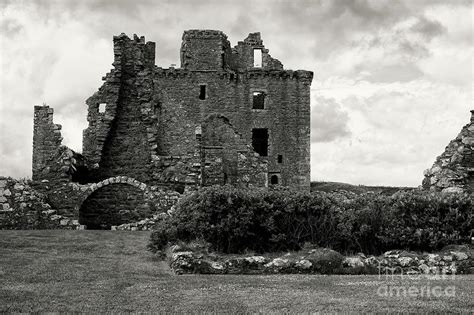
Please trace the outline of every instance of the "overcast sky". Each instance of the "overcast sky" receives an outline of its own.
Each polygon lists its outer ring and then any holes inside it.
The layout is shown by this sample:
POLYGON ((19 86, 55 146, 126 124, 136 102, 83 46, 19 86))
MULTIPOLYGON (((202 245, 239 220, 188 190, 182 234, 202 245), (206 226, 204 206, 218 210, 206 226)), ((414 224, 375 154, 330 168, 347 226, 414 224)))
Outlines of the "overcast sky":
POLYGON ((413 186, 421 184, 423 173, 469 120, 473 102, 473 6, 471 0, 431 1, 418 0, 396 1, 370 0, 310 1, 224 1, 220 0, 150 1, 101 0, 97 1, 17 1, 0 0, 0 59, 0 175, 31 177, 33 106, 44 102, 55 108, 55 122, 63 125, 63 143, 80 152, 82 147, 82 130, 87 126, 85 100, 99 88, 103 75, 110 70, 113 59, 112 37, 123 32, 132 37, 134 33, 156 43, 156 65, 164 67, 179 63, 179 50, 183 31, 189 29, 218 29, 227 34, 232 46, 252 32, 259 31, 271 55, 281 61, 286 69, 309 69, 315 73, 311 91, 312 115, 311 180, 341 181, 355 184, 413 186))

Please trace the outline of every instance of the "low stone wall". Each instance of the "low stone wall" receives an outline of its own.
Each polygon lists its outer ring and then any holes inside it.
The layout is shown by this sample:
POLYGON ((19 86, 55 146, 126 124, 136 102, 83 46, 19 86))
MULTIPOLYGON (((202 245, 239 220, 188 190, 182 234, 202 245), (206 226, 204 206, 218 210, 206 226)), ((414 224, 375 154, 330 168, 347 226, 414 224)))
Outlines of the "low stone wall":
POLYGON ((7 177, 0 177, 0 229, 79 229, 83 228, 77 220, 73 220, 58 214, 46 201, 44 195, 39 193, 31 187, 31 181, 27 180, 18 180, 7 177))
POLYGON ((262 255, 219 255, 212 253, 208 253, 199 249, 195 250, 190 246, 184 246, 174 245, 169 248, 166 255, 171 269, 177 274, 188 274, 192 273, 203 274, 402 274, 411 275, 474 274, 474 251, 467 246, 456 246, 452 248, 448 248, 438 253, 420 253, 401 251, 389 251, 380 256, 371 256, 359 255, 345 257, 333 250, 322 248, 313 249, 279 255, 270 254, 262 255))
MULTIPOLYGON (((81 230, 87 228, 79 223, 78 210, 70 211, 66 211, 62 208, 53 208, 49 202, 45 194, 38 192, 31 181, 25 179, 19 180, 8 177, 0 177, 0 229, 58 229, 81 230)), ((133 180, 130 185, 133 187, 138 187, 143 190, 151 211, 149 218, 145 218, 137 222, 128 223, 113 227, 114 230, 150 230, 155 223, 157 219, 169 212, 173 211, 175 205, 182 195, 177 192, 153 186, 146 186, 142 183, 133 180)), ((68 195, 70 200, 74 199, 80 206, 81 200, 85 199, 95 191, 105 186, 124 182, 129 183, 132 179, 122 176, 118 176, 101 182, 82 185, 75 183, 70 183, 64 193, 68 195)))
POLYGON ((397 250, 389 251, 380 256, 366 256, 361 254, 344 258, 342 271, 349 273, 368 273, 376 271, 377 273, 396 274, 474 274, 474 251, 467 246, 454 246, 446 247, 443 251, 436 253, 420 253, 397 250))

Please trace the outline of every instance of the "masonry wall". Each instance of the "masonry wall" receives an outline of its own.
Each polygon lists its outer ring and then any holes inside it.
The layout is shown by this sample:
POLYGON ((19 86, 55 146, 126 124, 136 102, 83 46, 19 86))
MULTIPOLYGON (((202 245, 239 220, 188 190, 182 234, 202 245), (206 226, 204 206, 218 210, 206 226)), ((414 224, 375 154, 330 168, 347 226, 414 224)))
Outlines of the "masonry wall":
POLYGON ((60 130, 62 125, 54 124, 53 119, 54 110, 48 106, 34 106, 34 112, 33 157, 32 174, 34 180, 59 180, 62 176, 62 174, 58 172, 55 158, 57 157, 59 148, 61 145, 62 138, 60 130))
POLYGON ((431 168, 425 171, 425 177, 422 184, 425 189, 459 192, 462 191, 474 192, 474 109, 471 113, 470 122, 462 128, 461 132, 448 145, 445 150, 436 160, 431 168))
POLYGON ((218 113, 226 117, 247 142, 252 144, 252 128, 267 128, 269 133, 268 173, 281 173, 282 184, 305 188, 309 189, 310 181, 310 137, 310 103, 309 92, 312 74, 305 71, 281 71, 255 70, 249 73, 235 74, 224 72, 207 72, 163 69, 156 72, 155 83, 161 92, 160 132, 159 141, 163 153, 171 155, 179 155, 193 152, 195 145, 194 131, 208 115, 218 113), (252 95, 253 91, 261 91, 266 93, 265 109, 252 109, 252 95), (206 100, 199 100, 200 85, 206 85, 206 100), (278 163, 278 155, 282 155, 284 163, 278 163))

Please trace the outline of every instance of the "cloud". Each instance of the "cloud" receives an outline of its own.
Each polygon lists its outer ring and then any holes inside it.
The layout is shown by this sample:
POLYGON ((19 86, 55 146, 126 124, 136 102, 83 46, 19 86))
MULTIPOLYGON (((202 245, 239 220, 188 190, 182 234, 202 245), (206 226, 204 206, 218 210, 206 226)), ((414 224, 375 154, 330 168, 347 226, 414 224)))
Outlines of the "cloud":
POLYGON ((423 16, 421 16, 415 24, 411 26, 410 30, 414 32, 419 33, 426 37, 427 39, 431 40, 431 39, 444 33, 447 29, 440 22, 436 21, 430 20, 423 16))
POLYGON ((428 167, 467 121, 472 104, 473 76, 473 57, 472 1, 413 0, 384 0, 220 1, 183 1, 67 0, 0 1, 2 16, 0 24, 1 55, 0 102, 0 175, 30 176, 33 105, 45 102, 55 108, 55 122, 63 125, 64 144, 80 150, 82 139, 82 130, 86 125, 86 108, 83 101, 101 85, 101 77, 110 69, 113 58, 112 36, 124 32, 131 36, 133 32, 157 43, 156 64, 167 68, 171 63, 179 63, 179 50, 182 32, 187 29, 219 29, 226 32, 233 46, 251 32, 260 31, 270 54, 281 61, 287 69, 307 69, 315 72, 312 88, 312 179, 334 180, 359 184, 418 185, 424 169, 428 167))
POLYGON ((449 141, 455 137, 461 129, 469 120, 469 94, 454 86, 448 86, 423 80, 409 82, 385 83, 374 84, 366 82, 342 82, 340 90, 335 82, 330 83, 335 89, 321 89, 317 92, 323 97, 338 95, 337 103, 341 105, 341 110, 347 112, 349 119, 347 125, 351 133, 349 137, 339 138, 330 143, 312 142, 312 178, 322 180, 329 178, 336 181, 343 181, 357 184, 407 186, 417 186, 421 183, 423 170, 430 167, 436 156, 440 155, 449 141))
POLYGON ((331 142, 339 138, 346 137, 350 135, 347 124, 349 119, 347 113, 342 110, 340 105, 334 99, 317 96, 312 97, 311 120, 311 141, 316 143, 319 142, 331 142))

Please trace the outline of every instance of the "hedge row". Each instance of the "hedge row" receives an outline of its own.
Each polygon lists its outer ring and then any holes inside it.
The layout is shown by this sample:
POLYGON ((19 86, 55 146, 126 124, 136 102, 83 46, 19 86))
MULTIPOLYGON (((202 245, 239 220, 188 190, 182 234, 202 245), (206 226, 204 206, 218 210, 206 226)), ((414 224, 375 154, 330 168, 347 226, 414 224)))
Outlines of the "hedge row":
POLYGON ((474 205, 474 196, 465 194, 444 194, 422 191, 399 192, 391 196, 370 193, 359 195, 348 193, 305 193, 282 188, 271 190, 249 190, 239 189, 229 186, 216 186, 202 189, 181 199, 172 215, 156 224, 149 246, 154 251, 162 250, 169 242, 200 240, 209 243, 212 250, 227 253, 240 253, 245 251, 270 252, 301 249, 305 243, 309 243, 343 252, 362 252, 368 254, 378 254, 389 249, 399 249, 433 251, 446 245, 470 242, 473 231, 472 220, 474 205))

